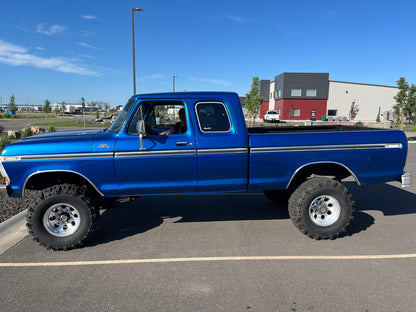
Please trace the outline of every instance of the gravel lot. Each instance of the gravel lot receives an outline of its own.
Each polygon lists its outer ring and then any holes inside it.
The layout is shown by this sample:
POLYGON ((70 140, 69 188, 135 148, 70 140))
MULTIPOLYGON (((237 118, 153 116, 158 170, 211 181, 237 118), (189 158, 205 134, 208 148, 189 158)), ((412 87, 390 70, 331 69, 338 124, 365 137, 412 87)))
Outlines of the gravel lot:
POLYGON ((8 199, 0 199, 0 223, 12 217, 22 211, 26 209, 23 199, 19 198, 12 198, 8 199))

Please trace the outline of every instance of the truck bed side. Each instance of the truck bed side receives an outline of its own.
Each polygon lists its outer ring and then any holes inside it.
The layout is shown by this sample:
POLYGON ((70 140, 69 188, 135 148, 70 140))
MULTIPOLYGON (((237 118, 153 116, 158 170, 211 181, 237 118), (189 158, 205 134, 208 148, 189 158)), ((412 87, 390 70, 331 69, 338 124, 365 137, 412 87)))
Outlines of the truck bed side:
POLYGON ((293 178, 298 172, 310 166, 331 166, 331 168, 340 168, 340 172, 344 171, 353 176, 359 184, 370 184, 396 180, 400 178, 405 164, 407 152, 407 139, 403 132, 394 130, 365 130, 341 131, 335 128, 331 130, 315 128, 315 132, 307 132, 306 128, 297 132, 293 129, 287 129, 281 133, 268 133, 267 129, 249 129, 250 159, 250 190, 281 189, 286 189, 293 178))

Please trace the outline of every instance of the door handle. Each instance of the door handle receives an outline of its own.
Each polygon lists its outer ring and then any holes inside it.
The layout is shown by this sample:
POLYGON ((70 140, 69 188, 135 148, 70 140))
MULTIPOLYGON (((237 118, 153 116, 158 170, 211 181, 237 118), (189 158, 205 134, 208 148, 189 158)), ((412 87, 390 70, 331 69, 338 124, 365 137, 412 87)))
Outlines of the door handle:
POLYGON ((188 142, 177 142, 176 145, 179 146, 185 146, 189 144, 188 142))

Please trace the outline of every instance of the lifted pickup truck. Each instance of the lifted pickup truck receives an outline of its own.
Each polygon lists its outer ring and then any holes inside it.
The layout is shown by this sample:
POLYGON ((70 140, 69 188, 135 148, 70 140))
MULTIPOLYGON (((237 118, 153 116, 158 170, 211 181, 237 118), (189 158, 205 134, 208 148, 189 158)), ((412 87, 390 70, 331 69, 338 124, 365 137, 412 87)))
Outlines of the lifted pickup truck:
POLYGON ((263 192, 273 200, 286 199, 291 219, 297 228, 309 237, 317 239, 333 239, 346 229, 353 217, 354 203, 350 193, 340 181, 350 176, 360 185, 401 180, 403 187, 411 184, 411 175, 403 172, 407 153, 407 141, 403 132, 395 130, 381 130, 358 127, 334 126, 251 128, 247 129, 238 96, 234 93, 199 92, 133 95, 109 129, 47 133, 23 139, 6 147, 1 154, 1 172, 7 183, 0 188, 2 196, 28 197, 27 225, 30 232, 42 246, 56 250, 80 247, 98 226, 100 198, 124 198, 158 194, 246 192, 263 192))

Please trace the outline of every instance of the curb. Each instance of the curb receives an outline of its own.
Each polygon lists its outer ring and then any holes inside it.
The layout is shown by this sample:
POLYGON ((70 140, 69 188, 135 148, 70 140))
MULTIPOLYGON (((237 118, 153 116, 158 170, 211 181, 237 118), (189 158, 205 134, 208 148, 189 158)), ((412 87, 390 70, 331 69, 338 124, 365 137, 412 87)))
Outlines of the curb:
POLYGON ((12 247, 19 242, 28 235, 25 223, 25 218, 27 209, 7 220, 1 223, 0 224, 0 255, 12 247))

